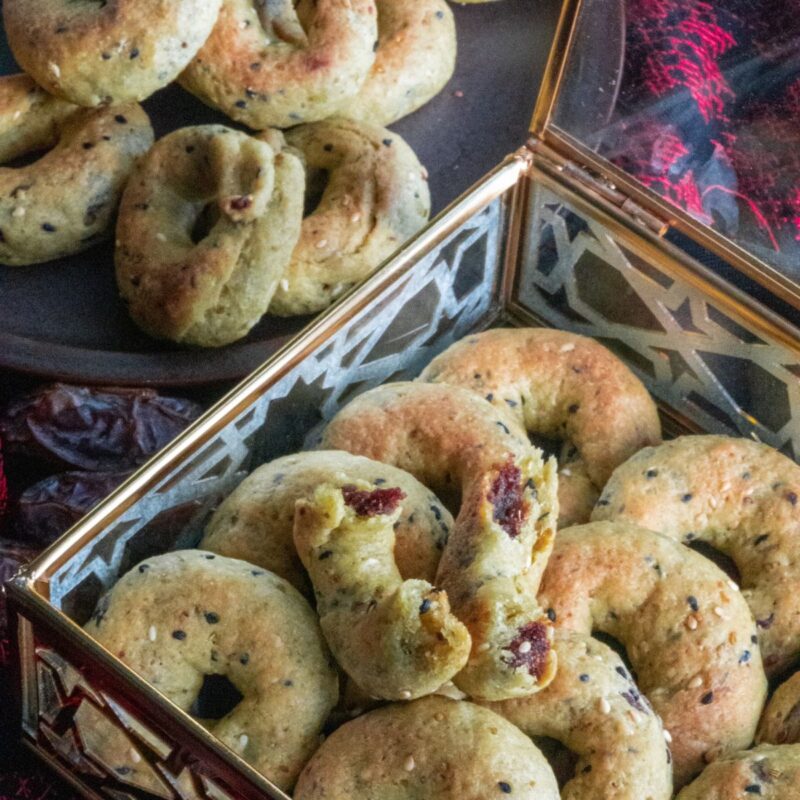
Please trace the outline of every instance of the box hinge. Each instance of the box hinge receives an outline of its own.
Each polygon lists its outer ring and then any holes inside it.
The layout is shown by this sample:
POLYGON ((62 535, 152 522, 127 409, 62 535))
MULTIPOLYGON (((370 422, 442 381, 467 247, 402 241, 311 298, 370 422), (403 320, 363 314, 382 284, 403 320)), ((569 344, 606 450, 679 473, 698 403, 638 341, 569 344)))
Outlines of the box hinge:
POLYGON ((663 237, 669 229, 671 223, 645 209, 606 178, 593 172, 571 160, 565 158, 533 136, 527 143, 528 148, 535 153, 538 158, 547 162, 571 184, 577 184, 584 193, 612 204, 641 226, 645 227, 658 236, 663 237))

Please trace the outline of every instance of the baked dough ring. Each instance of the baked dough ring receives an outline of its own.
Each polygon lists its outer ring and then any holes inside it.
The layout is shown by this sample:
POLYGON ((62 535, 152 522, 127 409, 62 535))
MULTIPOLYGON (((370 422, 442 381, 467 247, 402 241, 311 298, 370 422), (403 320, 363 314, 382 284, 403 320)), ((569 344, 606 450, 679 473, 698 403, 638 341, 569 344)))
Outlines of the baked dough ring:
POLYGON ((377 0, 379 38, 375 61, 364 84, 357 95, 347 103, 346 112, 348 117, 378 125, 388 125, 420 108, 442 90, 453 74, 456 58, 456 30, 454 16, 445 0, 377 0))
POLYGON ((661 441, 661 432, 657 409, 645 387, 620 359, 596 341, 567 332, 543 328, 495 329, 462 339, 431 362, 419 379, 464 386, 479 392, 496 405, 507 406, 529 433, 565 440, 576 452, 562 459, 559 481, 560 527, 588 521, 593 504, 614 469, 641 448, 661 441))
POLYGON ((487 709, 469 703, 433 696, 404 704, 394 704, 366 714, 340 727, 323 744, 301 773, 294 795, 295 800, 373 800, 378 797, 396 800, 485 800, 509 795, 520 800, 559 800, 558 788, 552 771, 538 748, 512 724, 487 709))
POLYGON ((287 142, 303 153, 307 168, 312 172, 326 172, 329 179, 318 206, 303 222, 301 235, 288 269, 270 305, 270 311, 281 316, 314 313, 324 309, 355 284, 371 274, 410 237, 426 224, 430 211, 430 198, 426 172, 409 146, 397 135, 385 129, 339 118, 310 125, 301 126, 287 133, 287 142))
POLYGON ((621 522, 599 522, 559 531, 542 583, 540 599, 560 626, 586 635, 596 629, 617 638, 625 647, 640 688, 648 698, 671 735, 675 786, 681 786, 715 758, 750 745, 766 695, 766 683, 753 618, 741 594, 730 587, 726 575, 708 559, 661 535, 621 522))
POLYGON ((83 106, 113 105, 142 100, 174 80, 195 55, 212 30, 219 12, 221 0, 74 0, 5 0, 3 7, 4 22, 9 44, 19 65, 52 94, 83 106))
POLYGON ((225 675, 244 697, 239 704, 222 719, 200 721, 230 748, 284 790, 290 789, 304 764, 317 746, 321 729, 338 696, 338 679, 314 613, 304 599, 286 581, 243 561, 224 558, 199 550, 186 550, 147 559, 122 577, 102 600, 85 630, 184 711, 190 711, 207 675, 225 675))
POLYGON ((591 637, 558 629, 554 644, 558 659, 558 670, 553 681, 547 688, 533 696, 490 704, 489 708, 507 719, 530 737, 548 737, 559 741, 578 756, 573 777, 561 788, 561 800, 670 800, 672 793, 671 757, 660 720, 645 697, 641 695, 619 656, 608 647, 591 637))
POLYGON ((763 745, 751 750, 726 756, 709 765, 699 777, 677 795, 676 800, 740 800, 744 798, 760 798, 764 800, 800 800, 800 745, 789 745, 777 746, 763 745))
POLYGON ((382 486, 397 486, 405 493, 395 531, 394 558, 402 579, 414 578, 434 582, 440 556, 453 525, 452 516, 430 491, 409 474, 390 466, 340 451, 311 451, 283 457, 261 466, 248 476, 220 506, 209 521, 200 547, 224 556, 238 558, 265 568, 287 580, 298 590, 310 596, 311 590, 308 578, 294 547, 293 529, 296 500, 312 498, 316 487, 322 483, 330 483, 340 488, 363 480, 382 486))
POLYGON ((450 613, 447 595, 424 580, 402 580, 394 560, 394 523, 398 520, 403 491, 393 486, 379 487, 363 481, 342 487, 322 483, 310 499, 297 500, 294 529, 294 543, 314 586, 322 630, 337 661, 358 686, 373 697, 394 700, 417 698, 435 691, 464 667, 470 652, 470 638, 465 626, 450 613))
POLYGON ((784 744, 795 744, 800 743, 800 672, 796 673, 777 688, 763 712, 756 737, 757 743, 784 744))
POLYGON ((552 625, 534 599, 554 537, 557 508, 555 464, 544 461, 510 416, 467 389, 434 384, 396 383, 384 385, 359 396, 336 415, 323 434, 323 446, 349 450, 404 469, 439 494, 461 490, 460 510, 440 563, 436 583, 446 591, 455 615, 466 625, 472 638, 472 654, 467 666, 453 679, 457 686, 472 697, 493 701, 530 694, 549 684, 555 671, 555 658, 551 648, 552 625))
POLYGON ((735 562, 741 577, 742 592, 756 618, 765 668, 771 678, 796 662, 800 650, 800 466, 768 446, 747 439, 718 436, 685 436, 643 451, 615 471, 593 513, 593 519, 623 519, 685 542, 703 540, 729 556, 735 562))
POLYGON ((257 138, 214 124, 180 129, 159 140, 133 175, 122 200, 117 230, 116 266, 118 287, 136 324, 152 335, 201 346, 220 346, 242 338, 261 318, 286 267, 299 234, 302 215, 304 175, 301 161, 289 150, 282 150, 282 137, 274 131, 257 138), (199 221, 208 220, 207 230, 197 230, 199 221))
POLYGON ((47 147, 51 150, 29 165, 18 167, 0 167, 0 264, 25 265, 43 262, 83 251, 104 238, 110 231, 122 191, 136 162, 153 143, 153 132, 146 114, 138 104, 90 112, 48 96, 26 76, 18 75, 0 79, 0 164, 47 147))
POLYGON ((374 49, 378 36, 375 0, 301 0, 296 9, 293 0, 223 0, 218 21, 208 40, 180 78, 181 85, 209 105, 222 111, 233 119, 258 130, 272 126, 283 127, 324 119, 342 110, 363 84, 375 58, 374 49))

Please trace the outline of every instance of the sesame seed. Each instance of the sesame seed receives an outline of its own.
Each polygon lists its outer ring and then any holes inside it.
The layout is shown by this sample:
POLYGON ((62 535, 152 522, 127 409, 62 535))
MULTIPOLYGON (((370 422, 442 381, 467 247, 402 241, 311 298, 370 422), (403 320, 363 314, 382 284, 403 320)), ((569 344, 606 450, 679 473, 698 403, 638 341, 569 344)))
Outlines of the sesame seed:
POLYGON ((131 759, 135 764, 141 762, 142 758, 141 756, 135 749, 131 748, 129 752, 131 759))
POLYGON ((327 239, 321 239, 317 241, 315 246, 319 249, 321 249, 325 248, 328 244, 328 243, 327 239))
POLYGON ((404 690, 399 693, 401 694, 400 695, 401 699, 407 700, 411 699, 412 694, 409 690, 404 690))
POLYGON ((148 638, 150 642, 155 642, 157 638, 157 629, 153 624, 148 631, 148 638))
POLYGON ((530 652, 532 646, 530 641, 523 641, 519 647, 519 653, 524 654, 530 652))
POLYGON ((279 285, 281 290, 284 291, 288 291, 289 289, 289 281, 285 278, 280 281, 279 285))
POLYGON ((157 233, 156 234, 156 239, 159 241, 164 242, 168 241, 166 235, 160 232, 159 232, 157 233))
POLYGON ((560 352, 564 353, 573 351, 575 348, 575 344, 573 343, 568 343, 563 345, 562 345, 560 349, 560 352))
POLYGON ((238 739, 239 744, 242 749, 246 747, 249 742, 249 738, 247 734, 241 734, 238 739))
POLYGON ((423 166, 421 171, 421 175, 423 180, 427 181, 429 177, 429 173, 427 169, 423 166))
POLYGON ((13 120, 16 121, 22 114, 23 113, 19 110, 16 110, 13 116, 13 120))
POLYGON ((691 630, 696 630, 698 626, 698 622, 695 616, 690 615, 687 619, 686 623, 687 627, 691 630))
POLYGON ((703 679, 700 675, 696 676, 689 682, 688 687, 692 689, 700 688, 703 683, 703 679))
POLYGON ((15 208, 12 212, 12 217, 19 218, 23 217, 26 213, 26 209, 20 206, 15 208))
POLYGON ((351 215, 350 220, 352 223, 356 223, 360 221, 362 217, 361 213, 359 212, 355 212, 351 215))
POLYGON ((599 703, 599 710, 604 714, 608 714, 611 710, 611 706, 609 702, 606 698, 600 698, 599 703))
POLYGON ((61 72, 60 68, 55 62, 50 62, 48 65, 49 70, 56 78, 60 78, 61 72))
POLYGON ((570 469, 568 468, 564 468, 561 470, 561 474, 569 478, 572 474, 570 469))
POLYGON ((728 586, 734 591, 738 591, 739 587, 734 581, 730 580, 728 582, 728 586))
POLYGON ((461 90, 457 90, 453 93, 456 98, 463 98, 465 93, 461 90))
POLYGON ((415 760, 413 756, 409 755, 405 760, 403 765, 405 771, 410 772, 414 770, 416 766, 415 760))
POLYGON ((713 608, 713 613, 717 616, 721 618, 725 615, 722 608, 718 606, 717 606, 713 608))
POLYGON ((672 741, 672 737, 670 733, 667 729, 663 729, 663 734, 664 738, 667 743, 671 743, 672 741))
POLYGON ((490 643, 486 642, 480 644, 477 648, 477 652, 484 652, 488 651, 491 647, 490 643))
POLYGON ((713 691, 705 694, 701 699, 701 703, 705 705, 712 704, 714 697, 713 691))
POLYGON ((435 716, 434 714, 434 719, 439 722, 445 721, 444 720, 444 714, 440 712, 436 712, 435 716))

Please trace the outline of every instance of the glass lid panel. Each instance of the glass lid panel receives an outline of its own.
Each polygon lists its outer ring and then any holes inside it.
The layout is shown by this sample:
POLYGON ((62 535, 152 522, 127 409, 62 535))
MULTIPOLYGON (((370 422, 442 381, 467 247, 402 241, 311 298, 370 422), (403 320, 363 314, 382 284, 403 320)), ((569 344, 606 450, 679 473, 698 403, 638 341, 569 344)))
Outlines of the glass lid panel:
POLYGON ((794 283, 800 283, 800 2, 791 0, 583 0, 574 32, 572 47, 557 92, 549 123, 699 222, 741 248, 794 283))

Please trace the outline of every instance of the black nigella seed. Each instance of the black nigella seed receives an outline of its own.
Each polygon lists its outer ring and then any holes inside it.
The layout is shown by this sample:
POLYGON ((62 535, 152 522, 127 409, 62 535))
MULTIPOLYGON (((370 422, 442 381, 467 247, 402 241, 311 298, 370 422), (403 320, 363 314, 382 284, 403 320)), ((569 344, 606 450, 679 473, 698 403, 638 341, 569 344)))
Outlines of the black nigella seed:
POLYGON ((600 498, 597 502, 598 507, 599 506, 607 506, 610 504, 610 500, 602 498, 600 498))
POLYGON ((192 154, 195 150, 195 146, 193 145, 189 145, 185 147, 185 152, 188 154, 192 154))
POLYGON ((430 599, 425 598, 421 603, 419 609, 419 614, 423 614, 427 613, 430 609, 432 604, 430 599))
POLYGON ((516 401, 510 399, 506 399, 505 401, 508 406, 512 408, 514 408, 518 405, 516 401))
POLYGON ((551 608, 548 608, 546 612, 548 618, 551 622, 555 622, 557 617, 555 610, 551 608))
POLYGON ((386 483, 386 479, 382 478, 377 478, 373 480, 374 484, 378 486, 382 485, 386 483))
POLYGON ((510 434, 510 432, 506 425, 499 421, 496 423, 506 434, 510 434))
POLYGON ((127 122, 127 118, 123 115, 116 115, 115 117, 115 121, 119 124, 126 124, 127 122))
POLYGON ((140 52, 137 48, 134 48, 130 53, 130 59, 135 59, 139 56, 140 52))
POLYGON ((579 676, 579 680, 584 683, 588 682, 590 681, 590 677, 589 675, 584 673, 579 676))
POLYGON ((283 685, 286 687, 290 687, 293 686, 293 681, 289 679, 283 681, 283 685))
POLYGON ((485 398, 488 402, 492 402, 494 398, 494 397, 493 393, 488 393, 485 398))
POLYGON ((238 108, 243 109, 247 107, 247 104, 245 100, 240 100, 235 101, 235 106, 238 108))
POLYGON ((211 554, 204 555, 207 560, 211 560, 215 559, 215 555, 211 554))
POLYGON ((244 665, 248 664, 250 659, 249 654, 245 653, 240 656, 239 660, 240 664, 244 665))
POLYGON ((740 657, 739 662, 737 663, 741 664, 749 662, 751 658, 751 655, 749 650, 745 650, 740 657))
POLYGON ((704 694, 701 698, 701 703, 704 705, 712 704, 714 697, 713 691, 704 694))
POLYGON ((139 573, 143 573, 147 571, 149 568, 149 564, 140 564, 138 568, 139 573))
POLYGON ((220 618, 218 614, 214 612, 206 612, 204 615, 206 620, 208 624, 216 624, 219 622, 220 618))
POLYGON ((754 634, 752 635, 751 636, 751 643, 754 644, 758 644, 758 636, 754 634))
POLYGON ((110 53, 104 52, 101 55, 102 59, 106 61, 111 59, 112 55, 110 53))
POLYGON ((131 771, 130 767, 124 766, 119 767, 115 768, 115 772, 120 775, 126 775, 130 773, 131 771))
POLYGON ((624 678, 627 679, 628 677, 626 670, 623 667, 619 666, 615 668, 616 672, 624 678))
POLYGON ((83 149, 88 150, 92 149, 94 147, 94 143, 90 142, 84 142, 82 145, 83 149))
POLYGON ((388 138, 386 138, 382 140, 382 144, 387 147, 389 147, 393 144, 392 139, 388 138))
POLYGON ((187 635, 185 631, 179 629, 172 632, 172 637, 177 640, 184 640, 187 635))
POLYGON ((685 503, 686 503, 692 500, 693 495, 691 493, 687 493, 683 495, 682 494, 681 501, 685 503))
POLYGON ((693 596, 687 596, 687 602, 690 606, 691 610, 695 612, 699 610, 699 605, 697 599, 693 596))
POLYGON ((440 10, 441 11, 437 11, 435 15, 438 19, 442 19, 444 16, 444 12, 440 10))
POLYGON ((511 785, 507 782, 503 781, 499 781, 498 786, 501 792, 509 795, 512 791, 511 785))
POLYGON ((41 227, 44 231, 49 233, 56 232, 56 227, 49 223, 43 223, 41 227))
POLYGON ((583 774, 587 774, 591 772, 592 770, 592 765, 590 764, 586 764, 581 771, 583 774))
POLYGON ((266 573, 263 572, 265 571, 257 570, 251 570, 251 575, 256 576, 260 576, 266 573))
POLYGON ((645 474, 645 478, 651 479, 657 477, 658 473, 658 470, 654 469, 648 469, 645 474))
POLYGON ((756 784, 750 784, 744 788, 745 793, 761 795, 762 794, 761 787, 756 784))
POLYGON ((568 407, 568 413, 571 414, 576 414, 579 409, 579 404, 573 404, 568 407))
POLYGON ((329 550, 324 550, 319 556, 319 560, 325 560, 333 555, 333 551, 329 550))
POLYGON ((379 46, 379 42, 380 41, 376 40, 373 45, 373 52, 377 52, 379 46))
POLYGON ((769 537, 769 534, 762 534, 758 536, 757 536, 754 541, 754 545, 757 546, 761 544, 766 541, 769 537))
POLYGON ((332 152, 334 148, 333 144, 325 144, 322 149, 326 152, 332 152))
POLYGON ((796 506, 798 501, 798 496, 795 492, 789 491, 784 496, 787 501, 793 506, 796 506))
POLYGON ((434 516, 437 521, 440 521, 442 518, 441 510, 435 505, 430 505, 430 509, 434 516))

